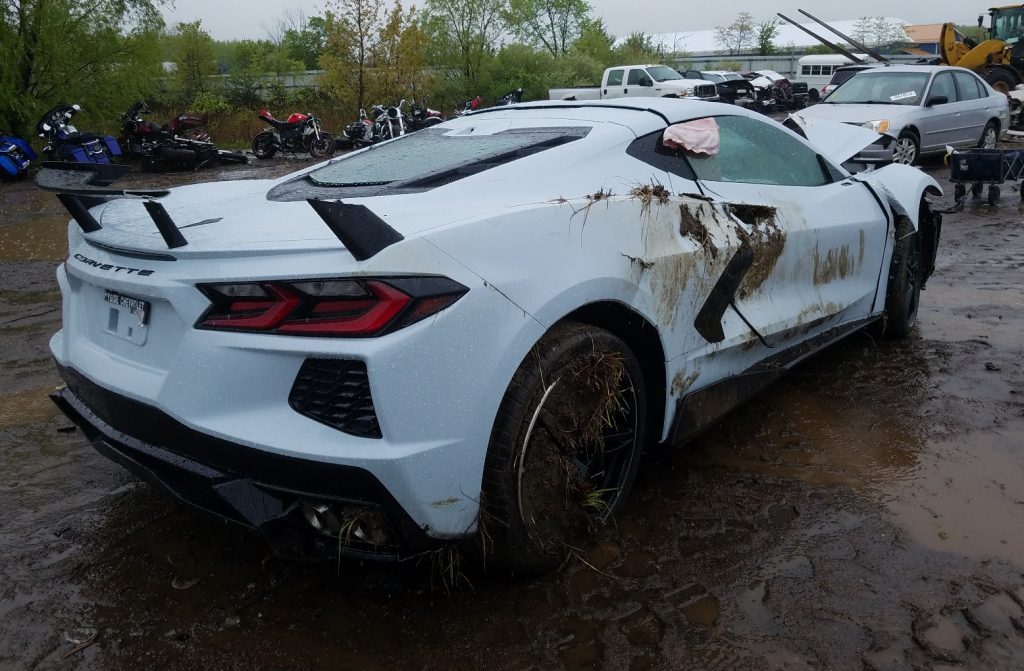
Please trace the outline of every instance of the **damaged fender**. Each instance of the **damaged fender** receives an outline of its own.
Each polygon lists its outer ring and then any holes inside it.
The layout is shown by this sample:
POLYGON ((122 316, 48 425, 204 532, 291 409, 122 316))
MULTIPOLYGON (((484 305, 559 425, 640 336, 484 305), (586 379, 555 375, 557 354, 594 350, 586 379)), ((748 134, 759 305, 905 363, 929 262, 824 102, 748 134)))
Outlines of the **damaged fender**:
POLYGON ((911 220, 915 231, 919 229, 919 204, 923 196, 941 196, 943 192, 938 183, 932 178, 917 168, 900 164, 892 164, 868 173, 857 174, 854 178, 870 185, 880 197, 888 196, 894 215, 904 214, 911 220))

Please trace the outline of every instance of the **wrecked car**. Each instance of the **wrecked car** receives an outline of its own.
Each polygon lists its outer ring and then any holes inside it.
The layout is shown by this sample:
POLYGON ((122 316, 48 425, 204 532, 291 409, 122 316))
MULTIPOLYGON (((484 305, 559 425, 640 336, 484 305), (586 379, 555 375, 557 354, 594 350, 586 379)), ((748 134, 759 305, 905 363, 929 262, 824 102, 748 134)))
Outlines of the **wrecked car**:
MULTIPOLYGON (((921 290, 933 266, 941 221, 927 201, 940 190, 930 176, 901 164, 854 176, 842 168, 851 142, 814 145, 775 122, 732 105, 647 98, 591 103, 529 103, 485 110, 273 180, 226 181, 159 190, 118 188, 118 167, 49 167, 38 176, 39 186, 56 192, 71 214, 68 258, 56 272, 63 298, 63 326, 49 344, 65 384, 52 398, 103 454, 194 507, 263 532, 282 552, 302 548, 392 560, 464 546, 492 566, 522 573, 549 570, 624 507, 645 449, 683 444, 811 354, 871 324, 893 337, 905 337, 915 324, 921 290)), ((838 125, 829 136, 867 133, 867 129, 838 125)))

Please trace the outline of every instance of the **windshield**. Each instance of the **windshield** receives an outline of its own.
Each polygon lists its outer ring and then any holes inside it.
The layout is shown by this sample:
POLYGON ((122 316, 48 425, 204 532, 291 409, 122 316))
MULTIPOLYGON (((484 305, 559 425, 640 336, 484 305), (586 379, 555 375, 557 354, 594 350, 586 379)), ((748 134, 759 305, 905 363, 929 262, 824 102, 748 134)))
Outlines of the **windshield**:
POLYGON ((743 77, 737 73, 730 73, 723 76, 725 81, 744 81, 743 77))
POLYGON ((1011 8, 1013 9, 996 10, 992 11, 993 21, 993 38, 1003 40, 1011 44, 1015 44, 1019 42, 1024 35, 1024 11, 1020 8, 1011 8))
POLYGON ((544 128, 520 128, 487 135, 454 135, 450 129, 426 129, 343 158, 312 172, 308 176, 314 183, 327 186, 351 187, 417 181, 455 171, 478 172, 568 142, 585 137, 590 128, 582 127, 548 127, 544 128))
POLYGON ((920 104, 930 76, 928 73, 897 72, 861 72, 852 77, 833 92, 824 103, 831 104, 879 104, 916 106, 920 104))
POLYGON ((684 78, 678 72, 666 66, 657 66, 645 69, 654 81, 662 82, 672 80, 679 80, 684 78))
POLYGON ((703 73, 702 75, 702 79, 716 83, 720 83, 725 81, 725 78, 723 76, 715 74, 703 73))

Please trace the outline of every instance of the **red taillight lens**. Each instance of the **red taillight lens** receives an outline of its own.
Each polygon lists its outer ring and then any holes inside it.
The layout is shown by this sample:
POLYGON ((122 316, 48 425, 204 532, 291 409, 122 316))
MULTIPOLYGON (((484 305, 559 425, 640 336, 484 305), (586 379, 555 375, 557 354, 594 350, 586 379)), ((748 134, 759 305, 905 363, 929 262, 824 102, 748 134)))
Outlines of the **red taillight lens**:
POLYGON ((200 285, 199 289, 211 300, 212 305, 196 324, 196 328, 311 336, 362 337, 377 336, 409 325, 444 309, 459 299, 468 289, 457 282, 441 277, 415 277, 410 278, 302 280, 200 285))

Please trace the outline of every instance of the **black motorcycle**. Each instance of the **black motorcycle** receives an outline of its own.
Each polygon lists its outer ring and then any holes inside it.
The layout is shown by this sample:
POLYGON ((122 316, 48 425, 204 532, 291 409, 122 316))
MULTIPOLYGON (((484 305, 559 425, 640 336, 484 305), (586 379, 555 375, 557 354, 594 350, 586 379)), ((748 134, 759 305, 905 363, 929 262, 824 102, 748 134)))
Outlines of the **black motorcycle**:
POLYGON ((294 154, 308 153, 315 158, 325 158, 333 155, 335 148, 335 139, 322 129, 320 119, 312 114, 293 113, 284 121, 278 120, 266 109, 262 109, 259 114, 259 118, 267 122, 272 127, 257 134, 252 143, 252 151, 258 159, 271 159, 280 149, 294 154))
POLYGON ((138 102, 130 107, 121 117, 122 125, 121 145, 130 157, 143 160, 147 168, 162 170, 185 169, 197 169, 207 164, 220 161, 247 163, 248 159, 242 154, 220 150, 215 147, 206 128, 208 117, 189 113, 181 114, 163 126, 143 118, 141 114, 150 112, 144 102, 138 102))
MULTIPOLYGON (((479 95, 471 99, 464 101, 457 106, 455 116, 464 116, 483 108, 482 99, 479 95)), ((496 99, 493 105, 494 107, 511 105, 520 103, 522 100, 523 90, 518 88, 496 99)))
POLYGON ((410 111, 407 117, 407 129, 409 132, 421 130, 436 125, 445 121, 443 114, 439 111, 420 105, 414 100, 408 101, 404 100, 399 104, 399 108, 408 105, 410 111))
POLYGON ((346 145, 358 147, 368 146, 442 123, 444 119, 440 112, 419 105, 414 101, 403 100, 397 105, 386 107, 382 105, 374 105, 368 115, 364 109, 360 109, 360 118, 346 127, 344 134, 346 145), (407 114, 402 109, 408 106, 411 113, 407 114))

